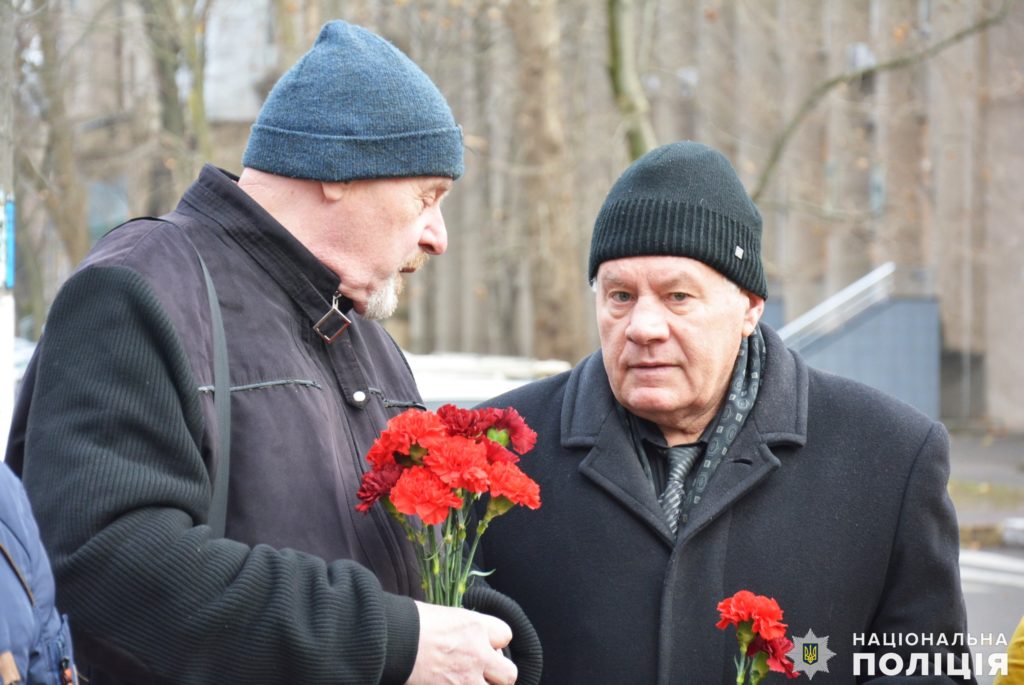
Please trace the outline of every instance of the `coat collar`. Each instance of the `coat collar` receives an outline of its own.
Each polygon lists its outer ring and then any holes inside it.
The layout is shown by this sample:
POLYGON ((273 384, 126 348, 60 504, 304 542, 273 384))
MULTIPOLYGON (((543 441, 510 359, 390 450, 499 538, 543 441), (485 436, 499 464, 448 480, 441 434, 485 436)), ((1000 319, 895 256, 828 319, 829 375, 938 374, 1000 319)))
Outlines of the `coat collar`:
POLYGON ((701 530, 782 464, 770 448, 783 445, 804 446, 806 440, 808 376, 806 367, 801 359, 786 348, 776 333, 766 326, 762 327, 767 349, 763 383, 753 412, 710 482, 702 500, 677 541, 670 533, 652 488, 637 459, 624 459, 622 455, 633 454, 633 445, 615 410, 616 405, 599 351, 588 357, 571 372, 562 406, 561 440, 563 447, 590 448, 589 453, 579 465, 580 472, 599 486, 612 498, 657 531, 668 546, 680 545, 701 530))
MULTIPOLYGON (((340 292, 340 278, 324 265, 285 228, 243 190, 237 185, 238 177, 208 164, 203 168, 195 182, 187 189, 178 207, 178 211, 187 214, 202 214, 205 220, 219 224, 265 270, 305 313, 311 325, 319 320, 330 310, 334 293, 340 292)), ((338 308, 351 318, 352 302, 347 298, 340 298, 338 308)))
MULTIPOLYGON (((766 344, 766 358, 763 383, 750 420, 766 445, 788 444, 803 446, 806 442, 808 377, 806 365, 801 358, 786 348, 778 334, 762 322, 761 328, 766 344)), ((604 367, 601 351, 597 350, 573 369, 568 380, 561 413, 561 444, 566 447, 593 447, 604 424, 615 411, 615 402, 604 367)))

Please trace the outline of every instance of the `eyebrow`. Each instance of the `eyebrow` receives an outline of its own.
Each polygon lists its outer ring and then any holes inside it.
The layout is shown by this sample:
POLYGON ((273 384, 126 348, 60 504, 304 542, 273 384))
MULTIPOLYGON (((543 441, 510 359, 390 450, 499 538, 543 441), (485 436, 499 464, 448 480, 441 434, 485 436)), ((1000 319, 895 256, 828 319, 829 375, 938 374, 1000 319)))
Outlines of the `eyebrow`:
POLYGON ((628 285, 623 279, 613 274, 609 273, 598 279, 597 280, 600 285, 604 285, 616 287, 624 287, 628 285))
MULTIPOLYGON (((693 279, 684 273, 676 273, 654 282, 654 286, 659 289, 672 288, 680 288, 685 289, 693 287, 693 279)), ((602 285, 614 287, 629 287, 630 285, 627 281, 613 273, 609 273, 599 280, 602 285)))

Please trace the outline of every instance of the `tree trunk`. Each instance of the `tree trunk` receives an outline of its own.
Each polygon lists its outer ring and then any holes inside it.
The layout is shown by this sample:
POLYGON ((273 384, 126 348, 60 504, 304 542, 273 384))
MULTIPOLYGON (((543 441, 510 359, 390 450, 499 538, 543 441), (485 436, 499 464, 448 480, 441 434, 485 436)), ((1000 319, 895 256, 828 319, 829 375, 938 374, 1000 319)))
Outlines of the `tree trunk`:
MULTIPOLYGON (((926 284, 926 255, 922 238, 925 234, 923 205, 926 200, 922 181, 920 159, 927 155, 924 137, 927 130, 927 118, 922 104, 925 91, 921 66, 914 66, 906 69, 880 73, 877 78, 878 92, 875 119, 877 123, 877 156, 879 167, 884 170, 884 177, 879 179, 884 208, 879 224, 879 261, 894 261, 903 272, 920 279, 919 286, 907 282, 900 290, 918 290, 926 284)), ((874 0, 879 19, 876 23, 874 42, 885 50, 884 59, 896 54, 920 50, 920 33, 916 22, 918 2, 914 0, 874 0)))
POLYGON ((150 47, 156 84, 160 126, 156 154, 150 164, 150 189, 147 213, 156 216, 172 210, 178 195, 175 171, 181 163, 183 142, 186 134, 186 121, 176 77, 179 66, 179 57, 182 49, 173 8, 164 0, 137 0, 143 12, 144 25, 150 47))
POLYGON ((42 0, 34 0, 32 17, 38 31, 43 62, 39 70, 47 106, 44 116, 48 138, 46 154, 47 162, 43 164, 44 173, 49 172, 45 199, 49 212, 70 264, 75 265, 85 256, 90 246, 86 212, 86 196, 78 172, 75 145, 75 126, 68 114, 65 101, 69 86, 64 73, 66 63, 60 51, 58 38, 61 15, 53 3, 42 0))
POLYGON ((639 78, 637 63, 635 8, 632 0, 608 0, 609 62, 609 72, 614 98, 626 128, 627 145, 631 160, 635 160, 656 146, 656 139, 650 116, 650 107, 639 78))
MULTIPOLYGON (((875 76, 844 84, 832 92, 829 103, 827 182, 828 186, 828 209, 832 219, 829 228, 825 276, 826 295, 834 294, 870 271, 873 261, 871 253, 876 208, 871 192, 873 165, 871 153, 873 130, 871 108, 875 90, 875 76)), ((853 70, 877 57, 868 52, 868 5, 856 3, 827 3, 826 8, 826 26, 833 74, 853 70)))
POLYGON ((516 115, 520 161, 522 168, 520 214, 525 222, 530 274, 530 299, 533 307, 534 355, 546 358, 574 359, 584 344, 581 320, 581 277, 571 266, 577 262, 579 241, 575 238, 562 97, 563 91, 559 50, 560 28, 555 0, 538 0, 530 3, 511 3, 507 9, 519 60, 518 83, 520 94, 516 115))
MULTIPOLYGON (((762 0, 762 2, 738 5, 736 12, 736 52, 737 90, 743 102, 736 107, 737 157, 733 160, 740 178, 749 192, 766 163, 768 148, 763 144, 762 132, 778 130, 782 120, 781 101, 776 95, 784 90, 785 80, 781 78, 782 68, 778 47, 781 30, 779 20, 780 0, 762 0)), ((782 214, 779 208, 781 194, 779 184, 774 184, 767 192, 759 207, 763 217, 762 256, 770 288, 778 280, 781 238, 778 228, 782 214)))
MULTIPOLYGON (((801 127, 800 133, 792 138, 783 160, 782 183, 786 200, 781 217, 783 229, 779 274, 786 321, 795 318, 817 304, 823 297, 823 267, 825 251, 824 200, 824 111, 820 109, 809 114, 801 127)), ((824 79, 826 71, 825 53, 821 38, 823 22, 821 3, 802 0, 784 0, 779 23, 789 29, 778 36, 788 49, 783 50, 785 81, 782 96, 785 118, 792 121, 808 93, 824 79), (792 40, 790 35, 807 36, 805 40, 792 40)))
POLYGON ((697 33, 698 87, 697 125, 696 129, 697 139, 719 151, 731 160, 735 160, 737 149, 736 113, 739 108, 748 105, 745 99, 741 100, 736 88, 737 79, 736 64, 736 0, 720 0, 709 3, 697 3, 695 21, 700 28, 697 33))

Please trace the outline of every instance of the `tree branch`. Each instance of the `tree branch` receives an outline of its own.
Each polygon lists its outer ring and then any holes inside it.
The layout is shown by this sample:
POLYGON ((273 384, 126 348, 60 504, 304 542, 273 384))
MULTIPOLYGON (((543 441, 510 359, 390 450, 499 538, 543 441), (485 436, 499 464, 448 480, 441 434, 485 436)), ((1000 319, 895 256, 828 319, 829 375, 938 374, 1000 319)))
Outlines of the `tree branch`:
POLYGON ((764 169, 751 196, 756 203, 763 194, 774 173, 789 142, 807 115, 837 86, 853 82, 870 75, 914 66, 934 56, 969 37, 1003 21, 1008 16, 1010 5, 1016 0, 1004 0, 1000 9, 995 13, 922 50, 865 68, 837 75, 819 84, 804 100, 794 116, 775 140, 764 169))

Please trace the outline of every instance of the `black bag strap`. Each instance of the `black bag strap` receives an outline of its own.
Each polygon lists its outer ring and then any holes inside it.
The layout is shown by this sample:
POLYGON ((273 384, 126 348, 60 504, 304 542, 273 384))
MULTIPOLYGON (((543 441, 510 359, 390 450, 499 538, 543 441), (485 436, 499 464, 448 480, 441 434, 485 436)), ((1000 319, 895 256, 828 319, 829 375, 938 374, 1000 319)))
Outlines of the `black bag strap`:
POLYGON ((226 339, 221 310, 215 286, 207 266, 199 251, 180 225, 168 217, 178 215, 173 212, 169 215, 158 217, 140 217, 136 219, 159 221, 177 226, 195 252, 203 273, 210 311, 213 337, 214 404, 218 431, 218 445, 214 458, 216 462, 216 476, 213 480, 213 489, 207 523, 212 530, 215 538, 225 537, 228 499, 231 450, 231 404, 228 356, 226 339))
POLYGON ((227 346, 220 305, 214 284, 206 264, 197 248, 192 244, 202 269, 207 291, 213 329, 214 360, 214 403, 218 429, 217 469, 214 481, 208 523, 215 537, 225 537, 227 511, 231 448, 231 402, 227 346))

